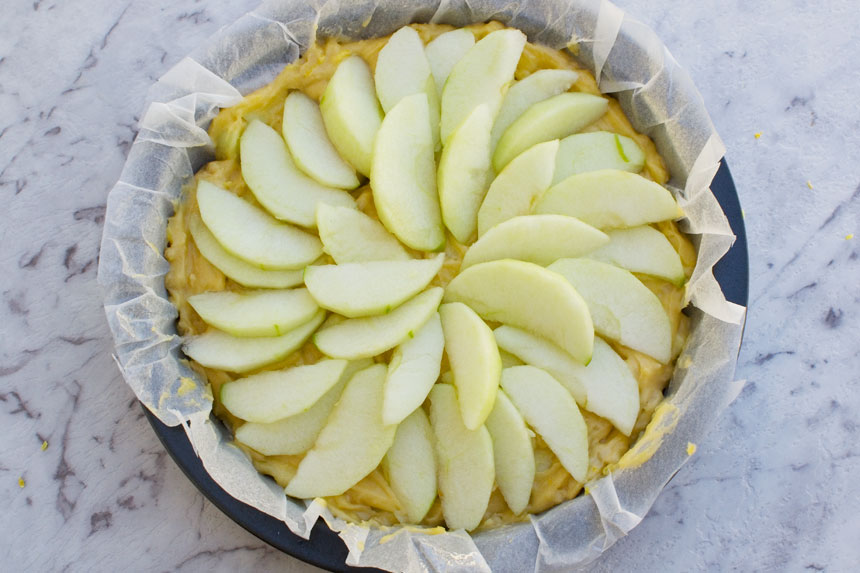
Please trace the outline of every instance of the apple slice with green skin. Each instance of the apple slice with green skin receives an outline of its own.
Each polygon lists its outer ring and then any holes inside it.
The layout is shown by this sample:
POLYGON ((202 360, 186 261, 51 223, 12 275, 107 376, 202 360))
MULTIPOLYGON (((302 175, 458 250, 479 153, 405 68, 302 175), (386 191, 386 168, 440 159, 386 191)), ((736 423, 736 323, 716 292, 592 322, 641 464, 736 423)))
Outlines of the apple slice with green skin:
POLYGON ((429 109, 426 94, 415 94, 403 98, 385 117, 375 142, 371 180, 375 204, 381 223, 399 239, 408 246, 418 250, 432 251, 443 249, 445 242, 445 237, 436 189, 435 157, 429 117, 429 109))
POLYGON ((396 346, 424 325, 437 309, 443 294, 442 287, 433 287, 418 295, 385 315, 361 318, 347 319, 322 329, 315 335, 314 342, 320 351, 333 358, 354 359, 376 356, 396 346))
POLYGON ((241 169, 244 180, 262 206, 278 219, 305 227, 314 227, 317 204, 326 203, 350 207, 355 207, 354 200, 347 192, 322 185, 302 172, 295 164, 281 134, 259 120, 252 120, 246 128, 240 140, 241 169))
POLYGON ((552 341, 585 365, 591 359, 594 331, 588 308, 584 300, 570 284, 557 274, 535 264, 512 260, 499 260, 475 265, 463 271, 447 285, 444 302, 462 302, 474 310, 485 319, 519 327, 552 341))
POLYGON ((343 189, 353 189, 359 186, 359 180, 352 166, 342 159, 328 137, 318 103, 299 91, 291 91, 285 100, 282 127, 282 133, 290 153, 296 164, 303 172, 323 185, 343 189))
POLYGON ((203 334, 187 340, 183 347, 185 354, 198 363, 208 368, 243 373, 279 361, 301 347, 321 324, 325 318, 326 312, 320 309, 311 320, 278 337, 235 337, 217 330, 210 330, 203 334))
POLYGON ((491 228, 513 217, 530 213, 533 202, 551 186, 553 168, 559 144, 558 139, 535 145, 512 160, 495 178, 489 188, 478 212, 477 220, 478 236, 482 236, 491 228))
POLYGON ((642 170, 645 160, 645 154, 637 144, 630 138, 610 132, 599 131, 595 132, 574 134, 561 140, 558 154, 556 160, 552 184, 556 184, 570 176, 581 173, 606 169, 615 169, 634 173, 638 173, 642 170))
POLYGON ((490 130, 493 119, 489 108, 485 103, 475 108, 449 139, 441 154, 437 175, 439 200, 441 205, 442 218, 446 226, 460 243, 465 243, 474 235, 477 228, 477 214, 485 195, 492 177, 490 158, 490 130))
POLYGON ((514 78, 514 73, 526 42, 526 36, 517 29, 505 29, 492 32, 476 43, 452 68, 444 87, 441 103, 441 138, 443 145, 447 145, 447 140, 477 106, 487 104, 491 119, 495 117, 499 110, 507 87, 514 78))
POLYGON ((611 230, 607 232, 611 242, 588 254, 588 258, 612 264, 632 272, 658 277, 680 286, 687 280, 679 255, 665 235, 650 226, 643 226, 627 229, 611 230))
POLYGON ((479 525, 487 508, 492 491, 495 477, 492 438, 484 425, 470 431, 462 421, 455 388, 447 384, 435 384, 430 393, 430 420, 434 431, 438 470, 438 484, 441 495, 443 516, 449 530, 463 529, 472 530, 479 525))
POLYGON ((522 415, 525 420, 543 439, 559 460, 564 468, 580 483, 585 483, 588 469, 588 440, 586 424, 571 394, 554 378, 543 370, 530 366, 518 366, 503 370, 501 378, 502 388, 522 415))
POLYGON ((443 33, 426 45, 425 53, 433 75, 439 98, 441 99, 445 83, 452 69, 475 44, 474 34, 470 30, 462 28, 443 33))
POLYGON ((234 336, 243 337, 255 337, 278 336, 310 320, 320 308, 305 288, 287 290, 253 291, 241 293, 226 291, 201 293, 188 298, 189 303, 205 322, 234 336))
POLYGON ((262 210, 245 201, 232 193, 202 179, 197 186, 197 200, 202 220, 217 240, 227 251, 244 260, 258 265, 264 269, 294 269, 303 267, 317 259, 322 253, 322 245, 318 238, 287 224, 280 223, 262 210))
POLYGON ((505 131, 499 140, 493 155, 493 164, 496 171, 500 171, 511 160, 525 150, 540 142, 562 138, 577 132, 600 118, 608 108, 608 100, 599 96, 577 92, 569 92, 557 95, 533 105, 516 119, 505 131))
POLYGON ((410 256, 394 236, 389 233, 381 223, 358 210, 321 204, 317 210, 317 227, 323 246, 323 250, 333 258, 337 264, 383 260, 410 260, 410 256))
POLYGON ((501 361, 493 332, 474 311, 464 304, 455 302, 444 304, 439 309, 445 341, 445 347, 459 400, 461 416, 466 427, 471 430, 479 428, 485 421, 493 407, 501 371, 501 361))
POLYGON ((604 229, 633 227, 661 221, 678 219, 683 216, 683 212, 667 189, 639 175, 618 170, 610 169, 583 173, 571 176, 550 188, 534 203, 533 213, 553 213, 573 216, 597 228, 604 229))
POLYGON ((357 483, 377 467, 393 443, 396 426, 383 424, 381 415, 386 366, 382 364, 377 364, 355 374, 347 384, 340 399, 331 413, 326 425, 320 433, 313 447, 302 460, 295 475, 285 489, 286 495, 306 499, 339 495, 357 483))
POLYGON ((254 288, 286 288, 298 285, 303 282, 303 269, 291 270, 264 270, 233 255, 226 251, 202 222, 199 216, 195 214, 188 219, 188 227, 197 248, 203 257, 225 275, 242 286, 254 288))
POLYGON ((383 413, 383 420, 386 425, 399 423, 424 402, 430 390, 439 376, 445 340, 439 315, 435 312, 422 327, 409 336, 395 349, 389 364, 388 376, 386 380, 383 413))
POLYGON ((376 95, 373 80, 369 66, 361 57, 354 55, 342 60, 326 87, 320 102, 320 107, 327 134, 340 155, 361 173, 367 176, 370 174, 374 140, 382 122, 383 114, 376 95))
POLYGON ((383 468, 394 492, 406 512, 409 523, 417 524, 424 518, 435 500, 437 492, 436 467, 435 454, 433 450, 433 432, 426 414, 419 407, 401 422, 397 428, 393 444, 383 460, 383 468))
POLYGON ((526 215, 512 218, 492 228, 468 249, 461 264, 461 270, 478 263, 502 259, 516 259, 535 263, 542 266, 546 266, 559 259, 581 256, 607 244, 610 238, 601 231, 574 218, 561 215, 526 215))
POLYGON ((536 470, 533 447, 529 433, 522 416, 502 389, 498 388, 493 409, 486 421, 486 426, 492 438, 496 480, 507 504, 514 514, 521 514, 526 508, 530 498, 536 470))
POLYGON ((588 305, 596 333, 644 353, 665 364, 671 359, 672 341, 671 325, 667 314, 657 296, 628 271, 609 264, 587 259, 562 259, 547 267, 551 271, 558 273, 574 286, 588 305))

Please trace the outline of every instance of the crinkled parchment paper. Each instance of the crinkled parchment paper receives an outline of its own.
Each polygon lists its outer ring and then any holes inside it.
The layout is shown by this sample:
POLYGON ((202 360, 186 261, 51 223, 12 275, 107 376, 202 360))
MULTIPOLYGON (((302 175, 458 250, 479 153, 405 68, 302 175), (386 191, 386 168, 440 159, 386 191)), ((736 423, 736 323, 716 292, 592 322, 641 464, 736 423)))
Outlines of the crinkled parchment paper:
POLYGON ((695 86, 653 33, 608 2, 597 0, 538 0, 510 3, 499 0, 444 0, 435 3, 416 0, 270 1, 223 30, 162 77, 151 89, 148 108, 120 179, 109 195, 99 271, 107 317, 116 342, 116 358, 125 378, 140 400, 167 425, 183 425, 201 460, 216 482, 238 499, 286 522, 293 532, 307 538, 316 519, 322 516, 351 549, 347 564, 411 571, 563 571, 589 562, 640 522, 665 484, 688 458, 687 444, 701 440, 716 417, 735 397, 743 384, 732 380, 746 309, 727 302, 711 271, 735 238, 709 187, 724 151, 695 86), (205 129, 220 108, 235 104, 247 93, 271 81, 278 72, 318 38, 334 36, 358 39, 386 35, 411 22, 433 22, 457 25, 496 20, 525 31, 531 41, 559 49, 570 48, 594 72, 604 93, 615 93, 636 129, 652 137, 672 172, 670 187, 687 214, 681 228, 692 236, 698 248, 698 265, 688 286, 688 297, 693 306, 693 330, 664 402, 645 434, 611 474, 587 485, 590 492, 521 523, 470 536, 463 531, 429 535, 416 528, 369 529, 334 519, 322 503, 289 500, 272 480, 259 475, 243 453, 230 444, 230 434, 210 415, 212 398, 204 382, 186 365, 175 328, 176 310, 168 301, 164 285, 166 228, 182 186, 214 153, 205 129))

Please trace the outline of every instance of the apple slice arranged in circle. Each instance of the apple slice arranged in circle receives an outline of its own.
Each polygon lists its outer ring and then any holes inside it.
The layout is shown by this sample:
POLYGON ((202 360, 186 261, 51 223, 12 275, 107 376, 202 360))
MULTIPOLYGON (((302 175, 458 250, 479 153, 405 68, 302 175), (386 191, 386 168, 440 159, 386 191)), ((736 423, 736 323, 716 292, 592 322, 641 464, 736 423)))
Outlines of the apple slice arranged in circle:
POLYGON ((441 102, 444 86, 452 69, 475 44, 474 34, 469 29, 456 29, 442 34, 426 45, 425 53, 434 78, 434 82, 441 102))
POLYGON ((627 229, 611 230, 607 232, 611 242, 588 254, 588 258, 612 264, 632 272, 649 275, 661 278, 680 286, 685 282, 686 276, 679 255, 665 235, 650 226, 643 226, 627 229))
POLYGON ((637 144, 630 138, 613 133, 600 131, 596 132, 574 134, 561 140, 552 183, 557 183, 572 175, 592 171, 608 169, 615 169, 634 173, 638 173, 642 170, 645 160, 645 154, 637 144))
POLYGON ((293 328, 310 320, 320 308, 305 288, 288 290, 266 290, 238 293, 229 291, 209 292, 191 296, 187 300, 205 322, 232 335, 242 337, 252 337, 279 336, 293 328))
POLYGON ((406 418, 397 428, 393 444, 383 460, 383 466, 389 482, 397 497, 406 510, 406 515, 410 523, 419 523, 427 513, 435 500, 437 493, 436 461, 433 446, 433 432, 426 414, 419 408, 406 418))
POLYGON ((536 469, 533 447, 529 433, 522 416, 501 388, 498 388, 493 409, 485 422, 493 442, 493 446, 496 480, 507 504, 514 514, 521 514, 528 505, 534 481, 536 469))
POLYGON ((317 227, 324 251, 332 257, 337 264, 383 260, 409 260, 410 256, 394 236, 389 233, 381 223, 356 209, 320 204, 317 209, 317 227))

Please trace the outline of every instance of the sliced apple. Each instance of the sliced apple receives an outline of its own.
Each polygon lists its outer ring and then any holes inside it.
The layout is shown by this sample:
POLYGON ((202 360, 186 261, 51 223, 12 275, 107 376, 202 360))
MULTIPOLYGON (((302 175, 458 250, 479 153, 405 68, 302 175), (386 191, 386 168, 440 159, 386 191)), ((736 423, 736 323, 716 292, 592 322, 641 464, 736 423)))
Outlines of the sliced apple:
POLYGON ((439 98, 441 99, 445 83, 452 69, 475 44, 474 34, 468 29, 460 28, 443 33, 426 45, 425 53, 433 75, 439 98))
POLYGON ((671 359, 672 340, 670 320, 658 297, 628 271, 609 264, 587 259, 562 259, 550 265, 549 270, 558 273, 574 286, 588 305, 593 321, 595 331, 603 336, 646 354, 665 364, 671 359))
POLYGON ((570 284, 557 274, 532 263, 510 260, 501 260, 475 265, 463 271, 450 282, 446 289, 445 302, 462 302, 474 310, 485 319, 504 323, 519 327, 550 340, 584 364, 590 360, 594 334, 591 318, 584 300, 570 284))
POLYGON ((347 384, 340 399, 329 416, 327 424, 320 433, 313 447, 302 460, 295 475, 285 489, 287 495, 305 499, 338 495, 346 491, 377 467, 393 442, 396 429, 394 425, 384 426, 381 415, 386 368, 384 364, 377 364, 355 374, 347 384))
POLYGON ((436 498, 437 488, 435 454, 433 450, 433 432, 426 414, 419 408, 403 420, 397 428, 393 444, 383 460, 383 467, 392 489, 405 510, 409 523, 417 524, 424 518, 436 498))
POLYGON ((206 323, 235 336, 248 337, 280 336, 293 328, 310 320, 320 308, 305 288, 287 290, 253 291, 240 293, 228 291, 210 292, 194 295, 188 298, 189 303, 206 323))
POLYGON ((394 236, 389 233, 381 223, 358 210, 321 204, 317 210, 317 227, 323 246, 323 250, 334 259, 337 264, 382 260, 409 260, 410 256, 394 236))
POLYGON ((498 349, 492 331, 474 311, 464 304, 455 302, 442 305, 439 310, 445 339, 445 347, 458 396, 461 416, 466 427, 471 430, 475 430, 483 424, 493 407, 499 382, 501 363, 498 349))
POLYGON ((244 338, 235 337, 217 330, 210 330, 201 335, 193 337, 185 342, 183 349, 186 355, 204 367, 233 372, 246 372, 281 360, 302 346, 325 319, 326 312, 320 309, 311 320, 294 328, 281 336, 244 338))
POLYGON ((533 447, 529 433, 522 416, 501 388, 499 388, 493 409, 486 421, 486 426, 492 438, 496 480, 507 504, 514 514, 521 514, 526 508, 530 498, 536 470, 533 447))
POLYGON ((406 245, 418 250, 432 251, 441 249, 445 242, 436 187, 434 148, 429 120, 429 109, 426 94, 415 94, 404 98, 386 115, 375 142, 371 180, 376 208, 381 222, 406 245))
POLYGON ((525 363, 513 354, 505 351, 499 345, 499 352, 502 364, 502 368, 507 368, 513 366, 523 365, 525 363))
POLYGON ((265 212, 233 194, 202 179, 197 186, 197 200, 202 220, 220 244, 228 251, 239 258, 258 265, 264 269, 294 269, 303 267, 317 259, 322 253, 322 244, 316 237, 289 225, 278 222, 265 212))
POLYGON ((356 54, 341 61, 326 87, 320 102, 320 107, 327 134, 340 155, 361 173, 367 176, 370 174, 374 140, 382 122, 383 114, 376 95, 370 69, 365 61, 356 54))
POLYGON ((539 142, 562 138, 577 132, 600 118, 608 108, 608 100, 599 96, 577 92, 570 92, 557 95, 533 105, 523 113, 507 128, 499 140, 493 155, 493 166, 499 172, 508 162, 525 150, 539 142))
POLYGON ((439 376, 445 341, 439 315, 435 312, 425 324, 409 336, 395 349, 390 362, 385 388, 385 395, 383 411, 383 419, 386 424, 394 424, 399 423, 423 403, 433 385, 439 376))
POLYGON ((314 337, 315 345, 325 354, 334 358, 355 359, 375 356, 392 348, 407 338, 410 332, 414 333, 427 321, 438 308, 444 290, 440 287, 433 287, 418 295, 385 315, 361 318, 347 319, 321 329, 314 337))
POLYGON ((554 213, 572 216, 600 229, 632 227, 682 217, 683 213, 669 191, 660 185, 639 175, 618 170, 610 169, 583 173, 571 176, 550 188, 534 203, 533 213, 554 213))
POLYGON ((589 258, 612 264, 635 273, 645 274, 664 279, 680 286, 685 282, 686 277, 679 255, 665 235, 650 226, 643 226, 627 229, 611 230, 607 232, 611 242, 588 254, 589 258))
POLYGON ((561 140, 552 183, 555 184, 572 175, 592 171, 607 169, 616 169, 636 173, 642 170, 645 160, 645 154, 635 142, 628 137, 608 132, 601 131, 595 132, 574 134, 561 140))
POLYGON ((609 236, 575 218, 561 215, 527 215, 512 218, 492 228, 468 249, 463 259, 461 270, 478 263, 502 259, 516 259, 535 263, 544 267, 561 258, 578 257, 609 243, 609 236))
POLYGON ((323 185, 343 189, 355 189, 360 183, 352 166, 342 159, 328 137, 318 103, 299 91, 291 91, 285 100, 282 127, 283 136, 296 165, 306 174, 323 185))
POLYGON ((520 366, 506 369, 502 372, 501 381, 502 388, 522 415, 526 422, 540 435, 568 472, 580 483, 584 483, 587 476, 589 458, 587 428, 584 420, 571 394, 554 378, 543 370, 530 366, 520 366))
POLYGON ((485 426, 481 426, 474 430, 469 430, 464 424, 461 417, 455 388, 447 384, 435 384, 430 393, 430 420, 434 431, 438 468, 438 484, 442 502, 442 510, 448 530, 464 529, 470 531, 479 525, 487 508, 493 487, 495 475, 492 440, 485 426))

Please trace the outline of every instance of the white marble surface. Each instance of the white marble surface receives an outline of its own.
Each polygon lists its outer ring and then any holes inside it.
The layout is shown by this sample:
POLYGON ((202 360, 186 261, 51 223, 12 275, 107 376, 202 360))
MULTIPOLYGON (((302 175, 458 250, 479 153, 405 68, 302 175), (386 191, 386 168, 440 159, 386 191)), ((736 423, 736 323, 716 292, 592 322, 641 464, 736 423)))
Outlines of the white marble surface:
MULTIPOLYGON (((848 570, 860 563, 860 500, 856 478, 860 469, 860 326, 860 113, 856 104, 860 83, 860 44, 855 40, 860 7, 854 0, 680 3, 668 0, 622 0, 619 5, 654 28, 696 82, 724 140, 745 213, 751 252, 751 308, 737 376, 750 382, 694 456, 669 485, 642 524, 607 553, 594 570, 848 570)), ((7 438, 0 450, 0 490, 4 518, 0 524, 1 569, 12 571, 312 570, 247 534, 201 496, 164 452, 115 366, 95 276, 106 194, 119 175, 148 86, 207 36, 254 6, 254 1, 108 1, 66 2, 13 0, 5 3, 0 26, 0 217, 0 423, 7 438)))

